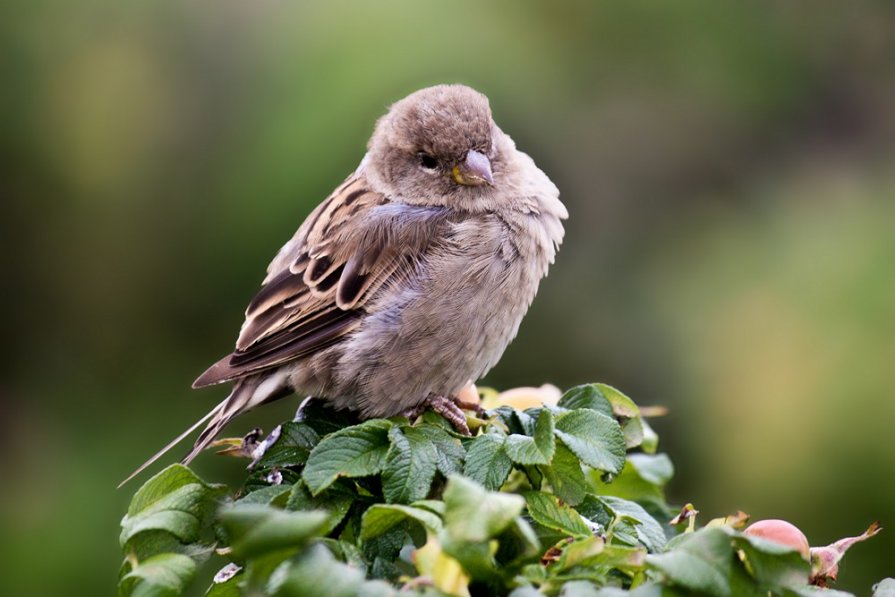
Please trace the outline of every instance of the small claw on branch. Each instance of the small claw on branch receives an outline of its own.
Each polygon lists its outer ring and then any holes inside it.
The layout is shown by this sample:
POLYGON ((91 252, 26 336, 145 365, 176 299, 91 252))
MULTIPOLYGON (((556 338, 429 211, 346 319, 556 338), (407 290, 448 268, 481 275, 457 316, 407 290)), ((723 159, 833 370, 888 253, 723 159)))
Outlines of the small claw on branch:
POLYGON ((462 409, 472 410, 479 414, 484 412, 480 405, 466 402, 461 402, 452 397, 436 394, 430 394, 425 400, 416 406, 408 410, 403 414, 412 420, 417 418, 428 408, 430 408, 450 422, 457 432, 467 435, 471 435, 465 416, 462 409))

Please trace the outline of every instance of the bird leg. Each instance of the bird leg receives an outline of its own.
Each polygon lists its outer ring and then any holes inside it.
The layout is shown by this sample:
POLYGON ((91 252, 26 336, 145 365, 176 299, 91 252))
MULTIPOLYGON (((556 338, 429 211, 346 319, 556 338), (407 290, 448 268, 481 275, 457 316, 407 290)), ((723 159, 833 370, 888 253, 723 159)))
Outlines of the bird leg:
POLYGON ((483 412, 479 405, 460 401, 453 397, 433 393, 428 395, 424 401, 417 405, 405 411, 404 415, 413 420, 420 416, 427 408, 431 408, 435 412, 442 416, 450 422, 456 431, 465 435, 472 435, 467 424, 465 415, 461 409, 472 410, 478 413, 483 412))

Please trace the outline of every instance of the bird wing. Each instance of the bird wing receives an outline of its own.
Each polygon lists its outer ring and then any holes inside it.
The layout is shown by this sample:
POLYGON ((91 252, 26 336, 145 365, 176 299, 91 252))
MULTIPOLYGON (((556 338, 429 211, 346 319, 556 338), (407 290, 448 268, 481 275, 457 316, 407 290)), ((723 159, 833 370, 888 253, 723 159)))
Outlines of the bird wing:
POLYGON ((268 275, 259 291, 247 307, 246 317, 233 352, 213 365, 192 384, 196 388, 229 381, 309 355, 330 346, 356 328, 371 299, 384 286, 412 275, 427 249, 439 236, 439 227, 447 221, 445 208, 412 206, 393 202, 381 194, 371 190, 363 174, 355 173, 311 213, 292 238, 281 250, 268 268, 268 275))

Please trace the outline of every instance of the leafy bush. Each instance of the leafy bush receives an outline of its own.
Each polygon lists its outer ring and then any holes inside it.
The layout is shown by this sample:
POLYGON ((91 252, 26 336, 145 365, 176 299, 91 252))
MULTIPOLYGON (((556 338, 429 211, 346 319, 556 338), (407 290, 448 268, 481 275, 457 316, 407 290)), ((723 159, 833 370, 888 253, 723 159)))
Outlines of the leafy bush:
MULTIPOLYGON (((234 493, 224 486, 204 482, 183 465, 172 465, 145 483, 136 493, 123 520, 120 541, 126 556, 120 572, 119 595, 178 595, 192 583, 199 567, 217 559, 220 570, 205 595, 219 597, 248 594, 295 595, 512 595, 516 597, 543 595, 807 595, 826 590, 809 585, 810 563, 795 549, 740 532, 745 516, 716 520, 697 530, 693 508, 673 509, 666 502, 663 488, 674 472, 669 457, 656 453, 658 440, 631 399, 607 385, 591 384, 570 389, 556 402, 518 410, 487 395, 485 416, 468 418, 473 436, 460 435, 441 417, 429 411, 414 422, 402 417, 359 422, 311 401, 298 420, 286 422, 261 443, 253 433, 227 450, 254 458, 244 486, 234 493)), ((891 579, 877 585, 877 595, 891 595, 891 579)))

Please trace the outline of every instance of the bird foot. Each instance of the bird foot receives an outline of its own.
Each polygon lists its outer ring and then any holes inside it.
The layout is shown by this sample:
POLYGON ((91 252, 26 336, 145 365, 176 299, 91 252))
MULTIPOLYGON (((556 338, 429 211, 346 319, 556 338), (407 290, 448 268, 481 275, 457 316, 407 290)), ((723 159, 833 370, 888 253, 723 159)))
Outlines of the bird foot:
POLYGON ((412 420, 417 418, 428 408, 442 416, 450 422, 457 432, 467 435, 471 435, 463 410, 471 410, 480 415, 484 412, 480 405, 461 401, 454 397, 437 394, 430 394, 423 402, 405 411, 404 415, 412 420))

